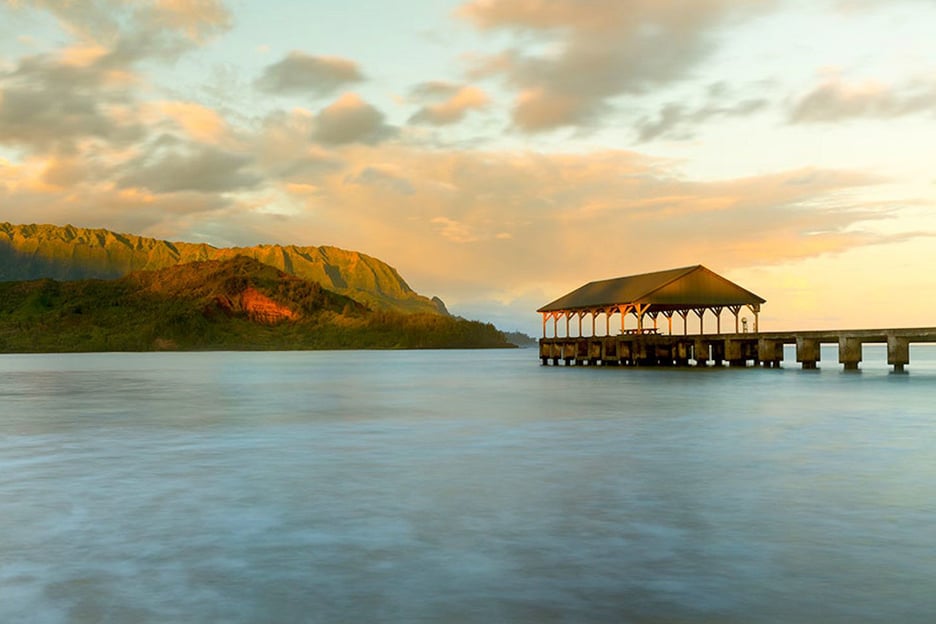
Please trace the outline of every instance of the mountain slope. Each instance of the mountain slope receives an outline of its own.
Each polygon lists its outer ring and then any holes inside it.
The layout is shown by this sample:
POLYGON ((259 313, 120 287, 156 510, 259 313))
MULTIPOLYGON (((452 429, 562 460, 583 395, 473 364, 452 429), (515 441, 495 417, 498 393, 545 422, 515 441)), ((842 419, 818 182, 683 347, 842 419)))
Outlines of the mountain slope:
POLYGON ((207 349, 248 350, 274 349, 463 348, 511 346, 492 325, 433 313, 402 313, 371 309, 343 295, 331 292, 317 283, 292 276, 244 255, 229 259, 195 262, 154 271, 135 272, 115 280, 85 280, 62 282, 49 279, 0 283, 0 352, 137 351, 207 349))
POLYGON ((325 288, 351 297, 373 308, 405 312, 448 313, 441 301, 422 296, 413 291, 394 268, 377 259, 361 253, 332 247, 306 247, 271 245, 237 248, 216 248, 206 244, 176 243, 103 230, 49 225, 16 225, 0 222, 0 282, 45 278, 72 280, 91 278, 111 279, 139 270, 153 270, 196 261, 229 259, 239 255, 251 257, 290 274, 322 284, 325 288))

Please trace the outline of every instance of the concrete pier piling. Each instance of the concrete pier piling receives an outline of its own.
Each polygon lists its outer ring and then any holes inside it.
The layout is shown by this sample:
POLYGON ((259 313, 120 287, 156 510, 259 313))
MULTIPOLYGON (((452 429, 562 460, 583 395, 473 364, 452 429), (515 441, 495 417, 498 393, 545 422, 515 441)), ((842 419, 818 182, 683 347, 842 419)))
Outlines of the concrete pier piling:
POLYGON ((782 340, 775 340, 759 338, 757 342, 756 351, 757 349, 758 359, 764 367, 780 367, 784 354, 783 350, 784 344, 782 340))
POLYGON ((802 368, 805 370, 817 368, 817 364, 821 359, 821 354, 820 343, 818 339, 797 336, 795 339, 796 349, 796 361, 802 364, 802 368))
POLYGON ((891 334, 887 336, 887 362, 894 367, 894 372, 904 372, 904 367, 909 364, 909 339, 891 334))
POLYGON ((839 363, 843 364, 845 370, 858 370, 862 357, 862 344, 860 340, 854 337, 843 336, 839 338, 838 346, 839 350, 839 363))

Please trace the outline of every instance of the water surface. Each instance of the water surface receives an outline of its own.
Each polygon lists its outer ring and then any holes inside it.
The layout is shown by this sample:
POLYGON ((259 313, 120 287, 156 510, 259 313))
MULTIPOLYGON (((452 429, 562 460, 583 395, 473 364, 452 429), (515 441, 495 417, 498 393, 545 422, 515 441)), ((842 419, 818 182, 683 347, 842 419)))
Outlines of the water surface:
POLYGON ((821 371, 779 370, 673 370, 540 367, 534 351, 116 354, 0 356, 0 622, 931 622, 936 611, 936 350, 914 346, 908 375, 889 374, 882 349, 867 347, 862 373, 842 373, 831 350, 821 371))

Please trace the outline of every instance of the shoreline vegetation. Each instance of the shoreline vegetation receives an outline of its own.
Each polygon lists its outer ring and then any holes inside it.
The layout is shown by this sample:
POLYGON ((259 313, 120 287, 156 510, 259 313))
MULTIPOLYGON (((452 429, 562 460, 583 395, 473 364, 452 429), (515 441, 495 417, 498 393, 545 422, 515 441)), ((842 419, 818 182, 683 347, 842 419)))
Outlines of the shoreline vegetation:
POLYGON ((371 308, 347 296, 330 291, 317 282, 295 277, 245 255, 228 259, 193 262, 153 271, 137 271, 113 280, 91 279, 64 281, 44 279, 0 283, 0 353, 134 352, 165 351, 393 349, 515 348, 494 325, 447 315, 419 312, 413 313, 371 308))

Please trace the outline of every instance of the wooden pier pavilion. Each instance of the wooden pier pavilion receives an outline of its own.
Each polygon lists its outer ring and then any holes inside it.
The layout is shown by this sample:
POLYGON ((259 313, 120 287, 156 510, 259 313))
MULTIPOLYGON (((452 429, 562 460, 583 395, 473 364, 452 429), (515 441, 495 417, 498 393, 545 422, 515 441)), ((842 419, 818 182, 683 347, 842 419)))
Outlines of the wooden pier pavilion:
POLYGON ((582 319, 591 316, 591 336, 596 336, 596 319, 603 314, 605 335, 611 336, 613 316, 619 315, 621 332, 627 334, 656 334, 660 332, 659 321, 661 316, 666 319, 668 334, 673 334, 673 318, 676 314, 682 319, 683 335, 689 334, 689 315, 693 314, 699 318, 699 334, 704 333, 704 317, 709 311, 715 316, 717 333, 721 334, 721 315, 726 308, 734 315, 734 331, 739 334, 739 313, 747 307, 754 315, 754 332, 758 330, 760 307, 766 300, 700 265, 677 269, 591 282, 540 308, 543 319, 543 338, 547 338, 548 319, 553 319, 553 338, 559 337, 559 319, 565 319, 565 337, 571 337, 571 319, 576 318, 578 322, 578 336, 583 337, 582 319), (636 327, 628 330, 625 323, 631 315, 636 320, 636 327))
POLYGON ((540 342, 539 354, 543 365, 635 365, 704 366, 712 364, 781 366, 784 345, 796 345, 796 360, 806 369, 817 368, 822 344, 837 344, 840 362, 847 369, 857 369, 862 358, 862 345, 870 343, 887 344, 887 362, 899 373, 909 363, 909 343, 936 343, 936 328, 760 332, 759 315, 764 299, 700 265, 688 267, 588 283, 539 309, 543 319, 543 336, 540 342), (722 332, 722 312, 727 309, 734 318, 733 332, 722 332), (705 316, 710 313, 715 318, 715 334, 705 334, 705 316), (743 309, 749 309, 754 318, 752 331, 748 332, 747 321, 738 317, 743 309), (699 318, 698 333, 690 333, 689 315, 699 318), (682 336, 673 332, 674 315, 682 319, 682 336), (590 316, 590 335, 584 333, 583 320, 590 316), (612 332, 612 320, 618 316, 619 331, 612 332), (666 332, 660 326, 661 318, 666 320, 666 332), (552 320, 552 337, 547 335, 552 320), (596 322, 602 316, 604 328, 596 322), (560 336, 560 320, 564 331, 560 336))

